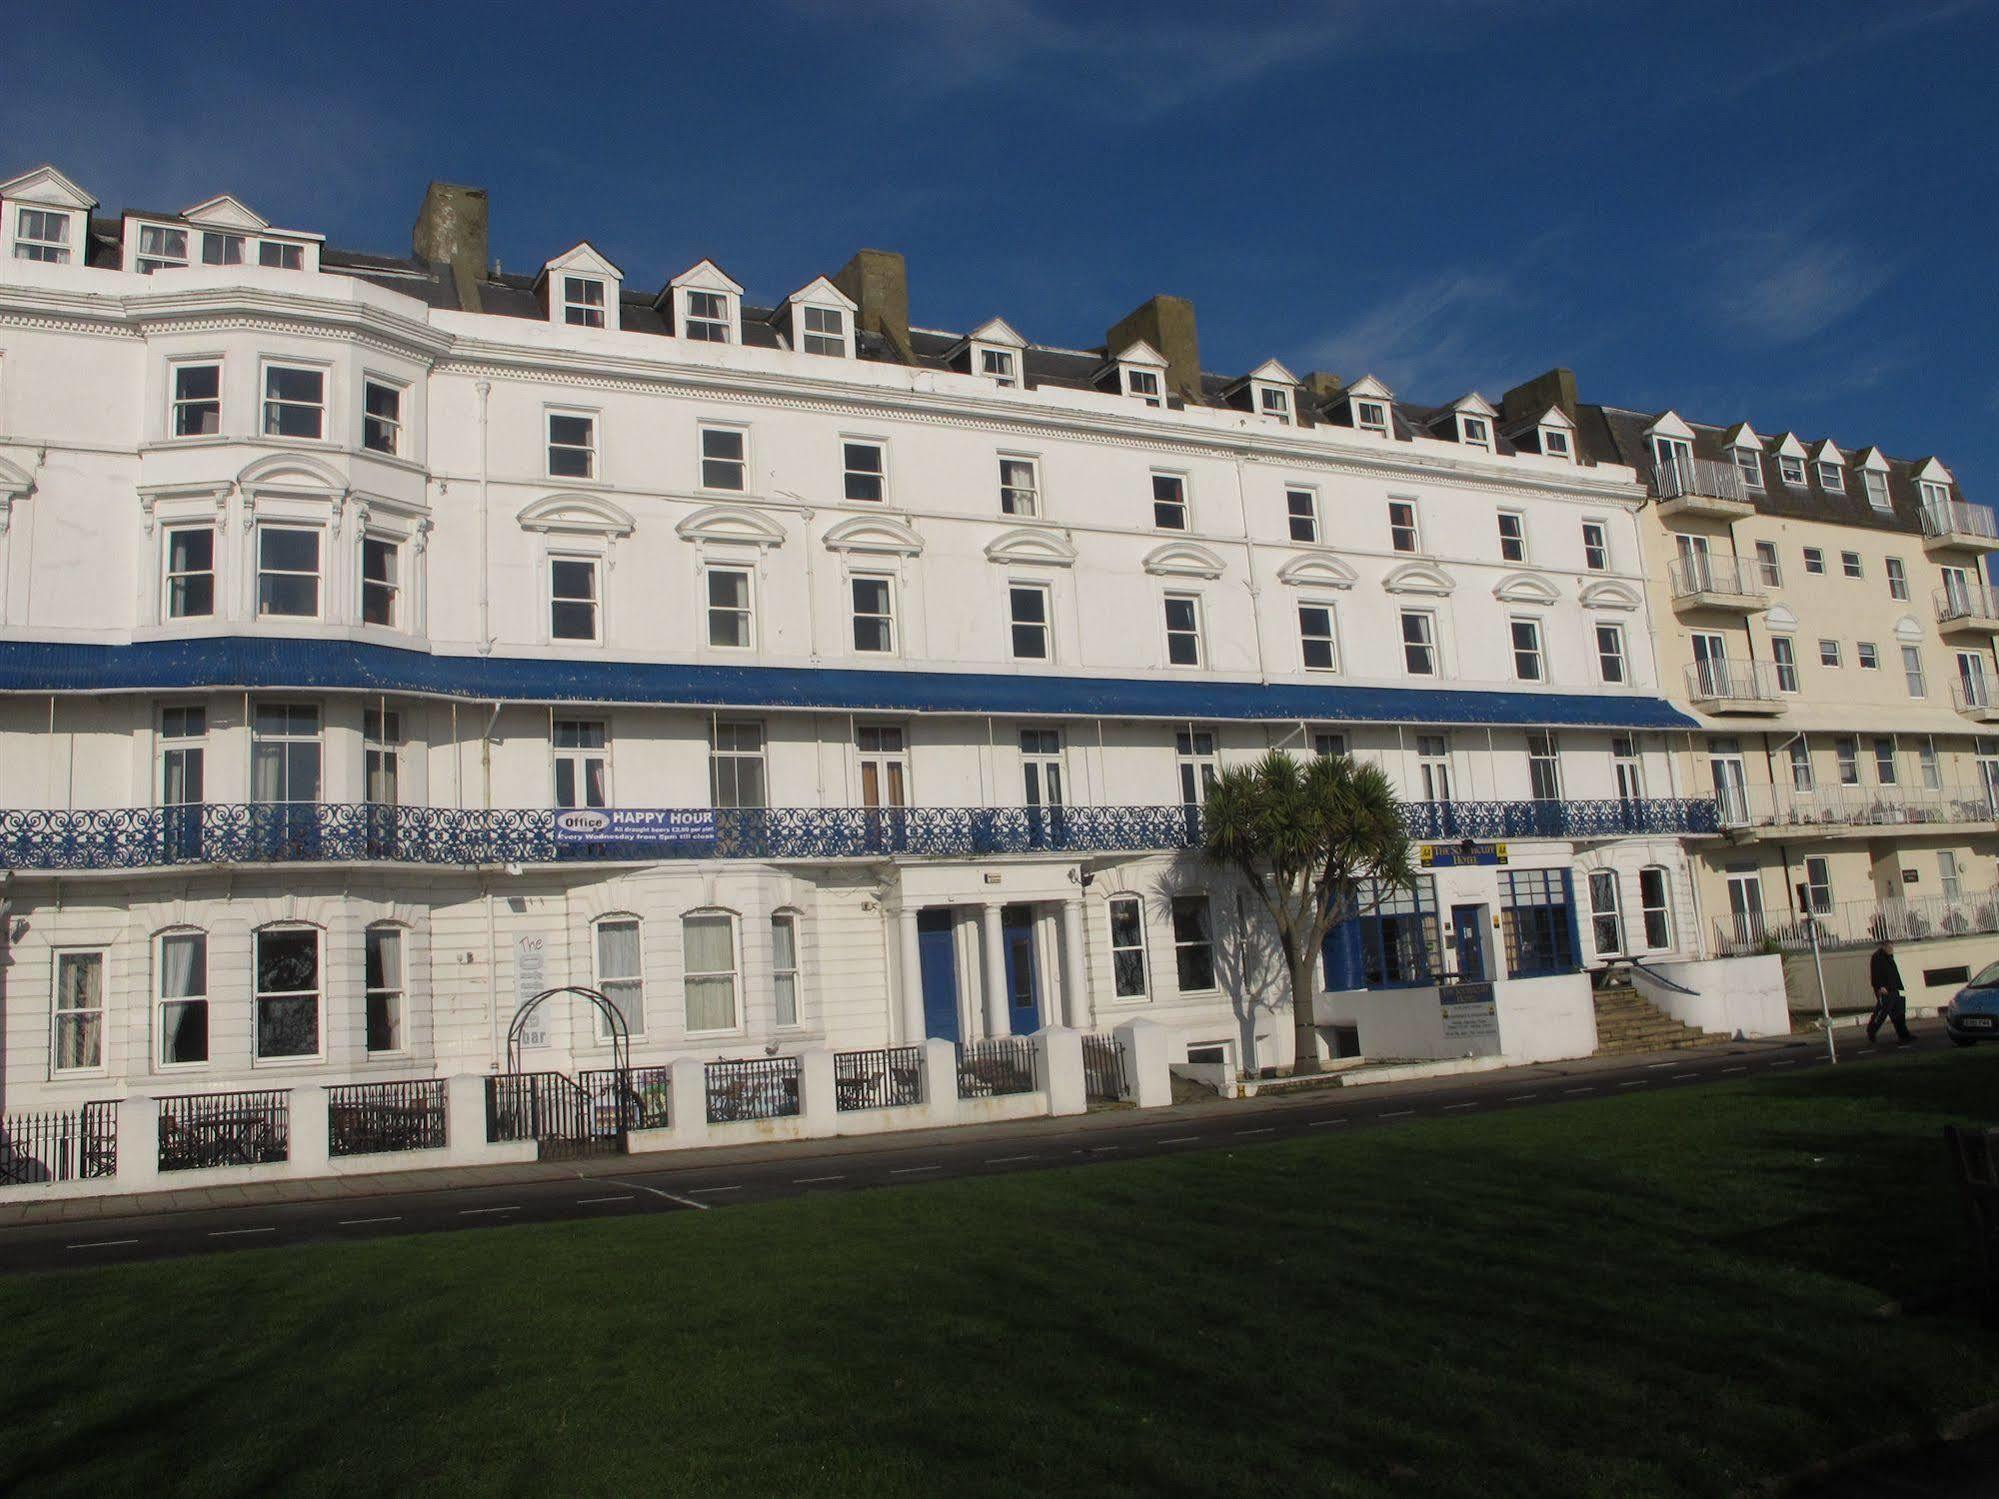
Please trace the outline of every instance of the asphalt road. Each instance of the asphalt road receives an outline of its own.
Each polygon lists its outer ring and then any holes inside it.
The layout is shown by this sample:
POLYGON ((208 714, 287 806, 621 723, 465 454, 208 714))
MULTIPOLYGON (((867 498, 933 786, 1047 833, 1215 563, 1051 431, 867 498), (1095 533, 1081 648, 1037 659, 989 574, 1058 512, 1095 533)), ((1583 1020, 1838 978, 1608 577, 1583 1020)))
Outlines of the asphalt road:
MULTIPOLYGON (((1823 1042, 1792 1038, 1625 1059, 1548 1064, 1404 1083, 1324 1090, 1231 1103, 1207 1102, 1151 1111, 1107 1110, 1078 1117, 740 1149, 592 1158, 559 1175, 546 1165, 523 1165, 518 1179, 213 1207, 157 1208, 127 1216, 80 1218, 0 1227, 0 1273, 64 1269, 283 1245, 350 1242, 387 1236, 727 1208, 812 1194, 884 1188, 1199 1151, 1231 1150, 1336 1131, 1342 1133, 1630 1093, 1691 1089, 1752 1076, 1800 1071, 1828 1065, 1823 1042)), ((1842 1057, 1869 1066, 1892 1065, 1902 1051, 1891 1045, 1872 1050, 1855 1031, 1841 1034, 1842 1057)), ((1919 1025, 1917 1053, 1947 1046, 1939 1025, 1919 1025)))

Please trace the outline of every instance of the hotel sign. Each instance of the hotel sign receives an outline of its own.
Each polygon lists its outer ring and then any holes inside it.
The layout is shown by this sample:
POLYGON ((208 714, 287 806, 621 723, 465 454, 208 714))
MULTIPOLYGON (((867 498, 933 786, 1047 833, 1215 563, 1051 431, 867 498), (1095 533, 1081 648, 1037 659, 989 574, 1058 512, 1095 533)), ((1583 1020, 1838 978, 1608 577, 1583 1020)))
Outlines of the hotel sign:
POLYGON ((1424 869, 1475 866, 1508 865, 1508 845, 1502 842, 1474 843, 1422 844, 1419 851, 1419 866, 1424 869))

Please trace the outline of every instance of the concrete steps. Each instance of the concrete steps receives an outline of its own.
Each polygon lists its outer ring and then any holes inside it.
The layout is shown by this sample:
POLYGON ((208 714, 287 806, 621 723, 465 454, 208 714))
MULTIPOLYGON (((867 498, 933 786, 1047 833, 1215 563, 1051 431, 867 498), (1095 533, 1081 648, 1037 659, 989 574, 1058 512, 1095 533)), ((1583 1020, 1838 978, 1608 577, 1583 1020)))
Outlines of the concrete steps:
POLYGON ((1612 984, 1596 990, 1594 996, 1598 1042, 1596 1055, 1633 1055, 1659 1051, 1692 1049, 1725 1044, 1729 1038, 1707 1033, 1674 1020, 1640 997, 1629 984, 1612 984))

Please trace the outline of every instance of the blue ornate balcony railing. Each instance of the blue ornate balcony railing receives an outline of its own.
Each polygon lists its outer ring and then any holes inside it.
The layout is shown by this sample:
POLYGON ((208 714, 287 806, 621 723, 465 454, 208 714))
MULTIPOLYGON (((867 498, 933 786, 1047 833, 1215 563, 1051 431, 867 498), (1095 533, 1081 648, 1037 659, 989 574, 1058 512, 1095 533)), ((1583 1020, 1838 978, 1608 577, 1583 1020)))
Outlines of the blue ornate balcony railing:
MULTIPOLYGON (((1061 808, 725 809, 698 813, 672 838, 611 841, 557 833, 557 813, 542 809, 471 810, 351 804, 213 804, 181 807, 86 810, 0 810, 0 868, 15 870, 117 869, 216 863, 369 862, 451 865, 702 858, 837 859, 908 855, 959 856, 1041 852, 1130 852, 1192 848, 1200 838, 1199 811, 1179 806, 1074 806, 1061 808)), ((1566 838, 1715 832, 1719 823, 1712 799, 1626 801, 1408 803, 1403 809, 1416 840, 1566 838)))

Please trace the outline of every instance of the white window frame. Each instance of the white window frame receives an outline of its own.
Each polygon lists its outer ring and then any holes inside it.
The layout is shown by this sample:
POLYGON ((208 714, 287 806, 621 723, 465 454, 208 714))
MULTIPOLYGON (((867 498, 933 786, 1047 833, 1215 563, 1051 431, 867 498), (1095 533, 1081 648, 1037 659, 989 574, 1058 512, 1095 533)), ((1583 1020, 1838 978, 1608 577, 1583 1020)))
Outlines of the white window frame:
POLYGON ((893 657, 899 655, 900 639, 896 575, 892 572, 856 571, 849 575, 847 588, 850 620, 848 642, 853 652, 859 655, 893 657), (857 629, 863 619, 884 621, 888 643, 884 649, 865 648, 860 644, 857 629), (880 612, 862 612, 854 586, 865 582, 882 584, 884 604, 880 612))
MULTIPOLYGON (((590 941, 592 984, 625 1018, 628 1038, 637 1039, 646 1036, 648 1021, 645 987, 646 923, 635 912, 604 913, 592 921, 590 941), (636 940, 636 972, 631 975, 607 975, 603 968, 602 932, 607 927, 628 925, 635 929, 636 940), (637 996, 638 1024, 633 1027, 629 1008, 615 1000, 607 984, 619 986, 619 993, 628 990, 637 996)), ((600 1011, 593 1006, 592 1025, 597 1045, 610 1045, 613 1040, 611 1030, 600 1011)))
POLYGON ((677 332, 690 341, 729 345, 739 342, 739 313, 734 293, 698 287, 680 287, 676 291, 677 332), (696 298, 713 298, 715 310, 696 310, 696 298), (697 325, 706 330, 719 330, 720 337, 709 337, 706 332, 697 335, 693 330, 697 325))
POLYGON ((681 916, 683 938, 682 951, 683 1017, 688 1037, 738 1034, 743 1026, 744 1012, 741 976, 740 924, 732 911, 709 908, 688 911, 681 916), (727 923, 732 967, 726 970, 692 970, 687 966, 686 935, 690 923, 707 922, 721 920, 727 923), (731 1016, 728 1026, 695 1029, 686 1008, 687 987, 691 979, 717 979, 726 977, 729 981, 731 1016))
POLYGON ((554 480, 577 482, 592 482, 598 479, 602 470, 600 413, 594 409, 557 406, 544 407, 543 438, 545 476, 554 480), (558 418, 587 423, 587 442, 558 442, 555 438, 555 423, 558 418), (582 455, 582 473, 564 473, 556 470, 557 453, 582 455))
POLYGON ((1221 976, 1212 897, 1208 892, 1179 892, 1172 896, 1170 909, 1175 962, 1176 991, 1182 995, 1215 993, 1219 991, 1221 976), (1203 948, 1207 950, 1210 982, 1204 986, 1190 988, 1180 985, 1182 949, 1203 948), (1199 901, 1205 912, 1205 937, 1197 941, 1183 941, 1180 934, 1176 908, 1183 904, 1199 901))
POLYGON ((1500 552, 1502 563, 1525 565, 1530 559, 1527 533, 1527 520, 1524 511, 1501 509, 1495 513, 1500 542, 1500 552), (1515 555, 1508 555, 1509 544, 1515 548, 1515 555), (1512 535, 1508 533, 1508 521, 1513 522, 1512 535))
POLYGON ((1490 421, 1484 417, 1473 414, 1461 413, 1457 419, 1460 444, 1488 451, 1493 451, 1493 441, 1490 421))
POLYGON ((1877 643, 1866 641, 1856 642, 1855 651, 1856 667, 1862 670, 1878 670, 1880 665, 1877 643))
POLYGON ((1752 543, 1752 552, 1760 579, 1765 587, 1773 588, 1782 587, 1782 567, 1779 552, 1775 542, 1758 540, 1752 543))
POLYGON ((1052 587, 1046 583, 1032 580, 1010 579, 1006 583, 1009 657, 1014 660, 1051 664, 1055 661, 1052 612, 1052 587), (1042 618, 1038 621, 1020 619, 1015 603, 1024 595, 1039 597, 1042 618), (1025 654, 1019 649, 1022 630, 1038 631, 1041 648, 1039 654, 1025 654))
POLYGON ((1884 568, 1891 600, 1908 602, 1911 596, 1906 567, 1902 559, 1895 557, 1884 558, 1884 568))
POLYGON ((1387 501, 1387 510, 1390 532, 1390 551, 1402 555, 1420 555, 1423 548, 1420 505, 1414 497, 1402 496, 1390 496, 1387 501), (1408 517, 1407 523, 1397 522, 1397 508, 1406 509, 1408 517), (1411 544, 1406 547, 1399 544, 1398 535, 1406 532, 1411 544))
POLYGON ((1207 664, 1202 594, 1190 591, 1172 590, 1164 593, 1162 600, 1162 621, 1165 647, 1164 664, 1170 670, 1202 670, 1207 664), (1176 637, 1191 638, 1195 658, 1191 661, 1174 661, 1173 656, 1173 642, 1176 637), (1172 619, 1175 603, 1188 604, 1192 617, 1192 628, 1175 628, 1172 619))
POLYGON ((109 949, 101 946, 60 946, 51 951, 48 1066, 50 1079, 102 1076, 108 1072, 111 1032, 109 1013, 109 949), (61 1048, 59 1038, 63 1016, 96 1017, 96 1061, 87 1064, 67 1067, 60 1065, 61 1048), (61 1007, 63 970, 65 959, 95 958, 97 979, 94 1006, 61 1007))
POLYGON ((258 265, 263 268, 286 270, 304 270, 305 247, 301 242, 264 238, 258 241, 258 265))
POLYGON ((1297 604, 1302 670, 1317 674, 1338 674, 1342 668, 1336 602, 1323 598, 1300 598, 1297 604), (1324 615, 1325 626, 1323 632, 1314 632, 1308 628, 1307 611, 1319 612, 1324 615), (1328 659, 1326 664, 1316 665, 1310 660, 1311 647, 1316 643, 1323 643, 1328 659))
POLYGON ((711 718, 709 756, 711 807, 728 810, 768 808, 770 800, 767 723, 760 718, 723 718, 718 715, 711 718), (752 802, 742 796, 742 766, 755 764, 758 798, 752 802), (721 771, 726 766, 730 769, 733 797, 725 802, 722 795, 721 771), (743 747, 745 732, 754 732, 754 749, 743 747), (728 743, 724 743, 724 730, 728 732, 728 743))
POLYGON ((1390 421, 1388 403, 1382 400, 1367 398, 1356 398, 1352 403, 1355 430, 1369 432, 1386 437, 1390 432, 1390 421))
POLYGON ((608 326, 610 295, 607 284, 602 278, 562 271, 554 273, 561 280, 559 310, 561 323, 567 326, 603 329, 608 326))
POLYGON ((1290 484, 1285 487, 1285 497, 1288 535, 1291 543, 1303 545, 1318 545, 1320 537, 1320 529, 1317 488, 1311 485, 1290 484))
POLYGON ((373 922, 363 930, 363 1008, 361 1019, 363 1053, 370 1058, 404 1056, 410 1052, 408 990, 410 928, 395 922, 373 922), (395 934, 395 973, 388 972, 385 964, 382 985, 372 985, 367 982, 368 946, 385 933, 395 934), (369 1011, 378 1000, 391 1004, 394 1018, 393 1029, 397 1044, 391 1047, 377 1048, 369 1045, 369 1011))
POLYGON ((13 221, 13 258, 49 264, 70 264, 75 252, 73 223, 82 215, 74 210, 31 203, 15 203, 13 221), (34 220, 31 233, 31 214, 34 220))
POLYGON ((544 573, 547 639, 551 645, 603 644, 606 635, 605 559, 599 555, 583 552, 555 550, 546 554, 544 573), (577 604, 585 601, 573 595, 557 595, 555 581, 558 564, 583 566, 589 570, 592 590, 590 601, 593 633, 588 636, 559 635, 556 630, 556 608, 559 603, 577 604))
POLYGON ((278 922, 256 928, 251 935, 252 1002, 251 1015, 252 1066, 302 1066, 324 1061, 327 1053, 326 1019, 327 959, 327 934, 325 928, 293 922, 278 922), (315 987, 311 990, 263 990, 259 973, 261 940, 267 935, 310 932, 315 942, 315 987), (266 1000, 296 998, 309 993, 315 1001, 315 1048, 312 1052, 267 1056, 262 1053, 260 1041, 262 1007, 266 1000))
POLYGON ((1439 629, 1439 616, 1437 610, 1425 608, 1403 608, 1398 615, 1398 643, 1401 647, 1403 675, 1439 680, 1444 674, 1439 629), (1430 670, 1426 672, 1417 670, 1411 663, 1410 652, 1414 648, 1428 651, 1430 670), (1408 623, 1412 618, 1422 622, 1425 639, 1421 641, 1410 641, 1407 629, 1408 623))
POLYGON ((361 405, 361 445, 364 450, 392 457, 404 456, 404 436, 407 431, 403 407, 410 389, 406 383, 368 372, 363 378, 363 399, 361 405), (371 397, 377 389, 395 397, 395 413, 393 417, 376 414, 371 408, 371 397), (370 441, 370 432, 377 429, 386 433, 387 446, 370 441))
POLYGON ((1674 924, 1670 869, 1661 865, 1646 865, 1638 871, 1638 891, 1640 898, 1641 934, 1648 952, 1670 951, 1674 944, 1674 924), (1660 902, 1657 906, 1646 903, 1646 875, 1657 875, 1660 902), (1652 919, 1656 914, 1664 929, 1664 941, 1654 942, 1652 936, 1652 919))
POLYGON ((210 1067, 213 1055, 212 1011, 208 979, 209 933, 203 929, 183 926, 156 933, 153 943, 153 982, 152 1063, 155 1071, 163 1073, 197 1072, 210 1067), (169 1006, 190 1006, 199 1005, 204 1011, 205 1056, 197 1060, 169 1061, 166 1055, 168 1032, 166 1013, 169 1006), (196 939, 202 944, 201 981, 198 989, 185 995, 169 995, 165 993, 167 974, 165 951, 168 942, 196 939))
POLYGON ((1747 445, 1739 445, 1731 449, 1731 458, 1747 489, 1764 490, 1763 455, 1760 450, 1747 445))
POLYGON ((199 260, 205 266, 239 266, 246 263, 248 256, 249 235, 234 231, 205 229, 200 232, 199 260))
POLYGON ((1918 481, 1921 505, 1924 510, 1943 510, 1947 508, 1950 500, 1950 486, 1942 482, 1924 479, 1918 481))
POLYGON ((1830 864, 1829 857, 1822 855, 1808 855, 1802 861, 1801 869, 1804 875, 1805 899, 1808 914, 1823 914, 1831 910, 1833 902, 1830 864))
POLYGON ((1842 664, 1840 643, 1837 639, 1821 638, 1818 643, 1819 651, 1819 663, 1822 668, 1839 669, 1842 664))
POLYGON ((1573 465, 1576 460, 1575 444, 1569 432, 1559 427, 1543 425, 1538 430, 1540 448, 1542 456, 1556 459, 1573 465))
POLYGON ((1609 530, 1607 523, 1600 519, 1586 518, 1580 523, 1584 553, 1585 570, 1595 572, 1607 572, 1612 570, 1609 530), (1593 544, 1591 538, 1592 530, 1597 538, 1593 544))
POLYGON ((1163 410, 1165 406, 1164 371, 1124 363, 1119 366, 1122 392, 1126 396, 1137 400, 1150 407, 1163 410))
POLYGON ((1285 425, 1292 425, 1295 420, 1295 409, 1292 391, 1280 385, 1254 381, 1252 387, 1255 394, 1255 410, 1259 415, 1276 420, 1285 425))
POLYGON ((1538 615, 1511 615, 1508 619, 1509 651, 1512 657, 1515 681, 1545 683, 1550 679, 1546 645, 1546 633, 1543 621, 1538 615), (1531 629, 1533 642, 1531 648, 1535 669, 1532 675, 1523 674, 1520 665, 1522 650, 1516 632, 1523 625, 1531 629))
POLYGON ((749 493, 748 477, 751 471, 750 430, 746 423, 698 422, 696 450, 698 467, 699 488, 705 492, 741 495, 749 493), (738 440, 740 448, 739 456, 733 457, 711 455, 709 451, 710 437, 733 435, 738 440), (725 468, 732 466, 738 470, 738 481, 735 485, 710 483, 710 464, 725 468))
POLYGON ((167 382, 168 406, 165 440, 175 442, 188 442, 222 436, 224 360, 216 355, 169 360, 167 382), (182 373, 212 368, 216 379, 216 394, 211 398, 184 398, 179 390, 182 373), (192 410, 210 406, 214 408, 215 432, 181 432, 182 409, 192 410))
POLYGON ((771 970, 774 1026, 781 1030, 799 1029, 804 1025, 802 987, 801 924, 798 912, 779 909, 770 915, 772 964, 771 970), (790 964, 781 962, 777 933, 781 928, 789 932, 790 964), (786 1018, 783 997, 788 990, 790 997, 790 1017, 786 1018))
POLYGON ((1018 518, 1038 518, 1042 513, 1040 461, 1035 455, 1002 452, 997 455, 999 472, 999 499, 1000 513, 1018 518), (1019 468, 1024 468, 1026 483, 1020 483, 1019 468))
POLYGON ((357 571, 356 622, 367 626, 395 630, 406 630, 408 626, 403 613, 407 593, 402 539, 382 530, 366 529, 361 534, 357 571), (387 580, 373 579, 368 576, 368 558, 370 546, 386 548, 389 563, 387 580), (368 620, 368 606, 371 591, 387 594, 388 618, 386 623, 368 620))
POLYGON ((996 346, 980 344, 973 347, 973 358, 977 373, 992 380, 999 388, 1018 388, 1020 384, 1019 371, 1020 363, 1017 351, 996 346))
POLYGON ((1806 460, 1790 455, 1778 454, 1779 481, 1787 487, 1802 488, 1807 485, 1806 460))
POLYGON ((1824 549, 1817 547, 1807 546, 1802 549, 1803 568, 1806 575, 1826 576, 1827 570, 1824 549))
POLYGON ((590 808, 589 789, 591 762, 602 762, 602 809, 615 806, 613 745, 609 718, 557 718, 551 715, 549 740, 551 779, 549 785, 550 806, 554 809, 590 808), (564 723, 586 731, 593 728, 601 731, 599 744, 559 745, 557 731, 564 723), (559 766, 566 763, 573 767, 570 777, 575 800, 566 803, 561 800, 559 766))
POLYGON ((1144 901, 1140 895, 1126 892, 1112 895, 1106 903, 1107 925, 1107 948, 1111 957, 1112 1002, 1122 1004, 1148 1004, 1151 998, 1149 956, 1147 949, 1144 901), (1138 987, 1135 992, 1122 992, 1118 956, 1134 952, 1138 955, 1138 987), (1136 907, 1136 941, 1121 944, 1118 939, 1119 906, 1136 907))
POLYGON ((706 649, 733 652, 753 652, 758 648, 757 584, 755 567, 747 562, 716 561, 704 564, 702 571, 703 642, 706 649), (743 581, 742 602, 738 604, 718 604, 714 595, 715 579, 723 575, 738 577, 743 581), (718 642, 715 637, 715 627, 718 615, 740 623, 743 639, 738 643, 718 642))
POLYGON ((331 426, 329 370, 325 365, 285 359, 264 359, 259 366, 259 433, 263 438, 291 442, 327 442, 331 426), (312 375, 319 381, 319 399, 315 402, 282 399, 271 395, 271 376, 278 372, 312 375), (273 407, 289 410, 309 410, 317 413, 317 432, 310 434, 286 433, 273 429, 273 407))
POLYGON ((1600 683, 1607 686, 1628 687, 1633 685, 1631 678, 1631 664, 1623 624, 1599 619, 1592 621, 1592 633, 1600 683), (1606 662, 1616 661, 1616 676, 1605 669, 1606 662), (1613 649, 1605 651, 1606 635, 1610 640, 1613 649))
POLYGON ((1830 493, 1844 494, 1846 490, 1843 465, 1827 460, 1818 460, 1816 465, 1818 478, 1821 488, 1830 493))
POLYGON ((161 574, 160 617, 163 623, 181 619, 211 619, 217 617, 220 600, 218 559, 219 527, 213 521, 168 525, 161 527, 161 574), (174 538, 180 534, 203 531, 209 538, 209 556, 207 569, 176 571, 174 567, 174 538), (179 613, 174 610, 174 584, 177 579, 206 577, 209 581, 209 607, 206 611, 179 613))
POLYGON ((1841 555, 1842 577, 1848 580, 1862 581, 1865 576, 1863 557, 1858 551, 1842 550, 1841 555))
POLYGON ((1442 730, 1415 735, 1415 752, 1423 802, 1447 803, 1453 800, 1454 769, 1451 736, 1442 730), (1427 749, 1426 745, 1437 745, 1438 749, 1427 749))
POLYGON ((1191 530, 1191 497, 1188 477, 1184 472, 1154 469, 1150 473, 1150 481, 1153 530, 1184 532, 1191 530), (1170 493, 1162 497, 1162 487, 1177 492, 1177 499, 1170 493), (1177 524, 1166 517, 1177 511, 1177 524))
MULTIPOLYGON (((842 500, 847 503, 886 506, 889 500, 888 445, 884 439, 843 434, 840 439, 840 450, 842 477, 842 500), (871 450, 876 464, 872 469, 854 462, 858 450, 864 453, 871 450), (866 489, 870 481, 877 492, 874 496, 855 493, 856 488, 866 489)), ((747 477, 747 441, 745 447, 745 481, 747 477)))
POLYGON ((1862 472, 1864 492, 1870 508, 1884 513, 1892 511, 1893 505, 1887 474, 1879 470, 1864 468, 1862 472))
POLYGON ((1771 649, 1773 665, 1779 693, 1796 694, 1801 690, 1794 638, 1787 634, 1773 633, 1771 637, 1771 649))
POLYGON ((798 328, 798 347, 801 352, 821 357, 845 358, 848 354, 849 319, 844 308, 807 302, 797 304, 798 328), (831 318, 833 322, 831 329, 812 326, 816 314, 821 319, 831 318))
POLYGON ((324 527, 306 522, 259 520, 253 528, 253 558, 256 618, 286 620, 323 620, 326 612, 327 532, 324 527), (310 535, 314 540, 315 566, 310 572, 288 569, 266 568, 263 544, 266 535, 277 532, 290 532, 310 535), (263 583, 267 575, 276 578, 312 578, 315 606, 310 613, 275 612, 265 609, 263 583))
POLYGON ((1921 649, 1917 645, 1905 643, 1900 647, 1906 686, 1911 699, 1923 699, 1927 697, 1927 682, 1921 649))

